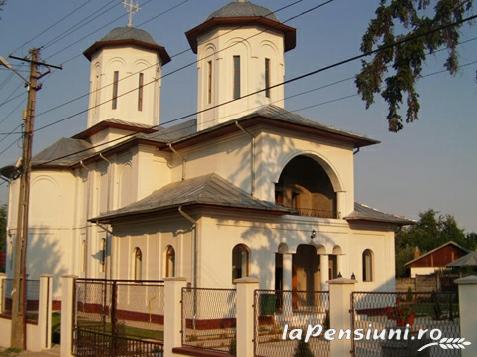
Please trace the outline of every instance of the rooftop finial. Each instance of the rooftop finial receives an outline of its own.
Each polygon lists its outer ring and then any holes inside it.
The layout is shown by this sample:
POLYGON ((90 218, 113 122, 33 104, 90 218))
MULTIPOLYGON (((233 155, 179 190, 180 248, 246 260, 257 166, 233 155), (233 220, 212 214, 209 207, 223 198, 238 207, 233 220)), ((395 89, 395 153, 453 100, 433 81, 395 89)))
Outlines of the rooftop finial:
POLYGON ((133 14, 138 12, 140 9, 139 4, 137 3, 133 0, 123 0, 123 4, 126 9, 128 13, 128 27, 132 27, 133 25, 133 14))

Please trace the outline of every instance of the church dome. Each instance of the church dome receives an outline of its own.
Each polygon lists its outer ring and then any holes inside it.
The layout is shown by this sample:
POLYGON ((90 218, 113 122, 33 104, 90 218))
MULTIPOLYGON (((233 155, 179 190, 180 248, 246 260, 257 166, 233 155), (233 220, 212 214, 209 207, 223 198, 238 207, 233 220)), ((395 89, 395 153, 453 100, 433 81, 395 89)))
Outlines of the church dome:
POLYGON ((295 48, 296 44, 296 29, 281 22, 270 9, 260 6, 246 0, 236 0, 211 13, 203 23, 186 32, 186 36, 194 53, 197 53, 197 40, 200 35, 217 27, 224 26, 246 26, 250 25, 263 27, 271 29, 284 35, 285 52, 295 48))
POLYGON ((117 47, 130 45, 155 51, 157 52, 163 65, 170 61, 170 57, 164 47, 156 42, 152 36, 147 32, 137 28, 124 26, 126 27, 119 27, 115 28, 102 38, 91 46, 83 53, 89 61, 95 53, 102 48, 109 47, 117 47))
POLYGON ((99 41, 108 41, 131 40, 135 40, 140 41, 154 45, 159 45, 148 32, 144 30, 132 27, 122 26, 124 27, 117 27, 112 30, 99 41))
POLYGON ((227 17, 266 17, 275 21, 279 21, 275 15, 272 10, 252 3, 247 1, 234 1, 217 10, 208 16, 207 20, 214 18, 227 17))

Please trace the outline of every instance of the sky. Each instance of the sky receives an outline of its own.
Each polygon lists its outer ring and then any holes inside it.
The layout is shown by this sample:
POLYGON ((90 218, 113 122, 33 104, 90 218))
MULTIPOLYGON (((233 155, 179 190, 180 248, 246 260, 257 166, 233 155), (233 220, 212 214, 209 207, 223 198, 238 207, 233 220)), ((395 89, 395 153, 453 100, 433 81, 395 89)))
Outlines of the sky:
MULTIPOLYGON (((318 106, 298 113, 321 123, 361 133, 381 141, 379 145, 363 148, 355 157, 355 199, 377 209, 417 219, 419 213, 431 208, 443 214, 452 214, 466 231, 477 231, 477 106, 477 63, 462 68, 454 78, 447 73, 422 78, 418 85, 421 107, 419 120, 406 126, 400 133, 390 133, 387 128, 386 107, 379 96, 374 106, 367 110, 359 97, 335 100, 356 94, 356 86, 350 81, 286 101, 286 108, 291 111, 308 106, 318 106)), ((4 10, 0 15, 0 55, 6 57, 13 51, 16 56, 26 55, 29 48, 42 46, 42 59, 52 64, 65 65, 62 71, 54 71, 42 79, 43 87, 38 96, 37 114, 89 92, 89 62, 81 53, 113 28, 127 24, 127 15, 119 0, 8 0, 4 10), (80 9, 48 31, 44 30, 81 5, 80 9), (71 27, 81 21, 89 23, 70 33, 71 27)), ((297 48, 286 54, 286 77, 290 78, 359 54, 360 41, 379 1, 364 0, 358 1, 337 0, 319 9, 287 23, 297 28, 297 48)), ((143 9, 133 18, 136 25, 155 18, 140 28, 145 29, 173 55, 189 48, 184 33, 199 24, 213 11, 226 4, 229 0, 138 0, 143 9), (162 15, 157 15, 179 4, 176 8, 162 15)), ((20 123, 25 95, 2 105, 9 98, 25 91, 19 78, 13 76, 6 70, 0 69, 0 166, 15 162, 21 151, 17 133, 6 137, 2 133, 10 132, 20 123)), ((163 79, 161 93, 161 122, 196 111, 196 66, 191 66, 163 79)), ((356 75, 360 68, 360 61, 355 61, 286 86, 287 96, 356 75)), ((35 133, 34 153, 63 137, 68 137, 86 128, 86 113, 35 133)), ((70 116, 87 108, 87 97, 36 118, 36 127, 70 116)), ((277 14, 282 21, 319 4, 322 0, 305 0, 277 14)), ((459 45, 459 59, 462 64, 477 61, 477 40, 459 45)), ((442 71, 447 52, 441 51, 429 57, 422 74, 442 71)), ((195 61, 195 55, 189 50, 165 66, 164 74, 195 61)), ((254 0, 259 4, 274 10, 291 3, 286 0, 254 0)), ((477 27, 465 25, 461 32, 461 41, 477 37, 477 27)), ((0 187, 0 203, 7 203, 7 184, 0 187)), ((9 59, 12 64, 20 63, 9 59)))

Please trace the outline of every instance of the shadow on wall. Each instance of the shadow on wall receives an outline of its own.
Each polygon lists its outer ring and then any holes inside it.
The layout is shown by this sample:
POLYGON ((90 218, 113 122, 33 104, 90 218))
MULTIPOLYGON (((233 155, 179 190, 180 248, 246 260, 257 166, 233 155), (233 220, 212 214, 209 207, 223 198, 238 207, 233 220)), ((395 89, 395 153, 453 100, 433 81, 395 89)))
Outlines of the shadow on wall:
MULTIPOLYGON (((58 235, 61 235, 61 231, 49 231, 49 227, 43 226, 30 229, 28 244, 27 261, 27 269, 28 279, 39 279, 42 274, 49 274, 53 275, 53 296, 56 297, 61 295, 59 279, 62 275, 68 274, 68 269, 64 266, 65 256, 69 252, 62 251, 59 244, 58 235)), ((62 237, 65 239, 69 239, 72 237, 62 237)), ((71 246, 74 244, 71 241, 71 246)))

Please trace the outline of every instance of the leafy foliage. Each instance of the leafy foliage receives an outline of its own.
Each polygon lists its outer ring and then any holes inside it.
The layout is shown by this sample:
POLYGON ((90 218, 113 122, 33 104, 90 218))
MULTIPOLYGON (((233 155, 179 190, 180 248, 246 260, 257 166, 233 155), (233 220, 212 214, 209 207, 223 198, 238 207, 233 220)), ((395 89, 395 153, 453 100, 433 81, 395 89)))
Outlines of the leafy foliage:
POLYGON ((407 109, 406 122, 411 122, 417 119, 420 107, 419 102, 419 95, 415 89, 416 82, 421 73, 422 67, 428 55, 441 47, 447 47, 449 52, 447 59, 443 65, 453 76, 456 72, 458 67, 457 45, 459 40, 459 30, 462 24, 446 28, 395 46, 390 45, 398 41, 417 36, 454 22, 462 20, 472 7, 473 0, 381 0, 374 17, 370 22, 366 31, 362 38, 361 51, 365 53, 374 50, 380 46, 392 46, 385 49, 374 54, 370 61, 362 61, 362 68, 355 81, 358 91, 368 108, 374 103, 376 94, 380 93, 388 105, 388 122, 390 131, 397 132, 403 128, 403 121, 400 111, 405 96, 407 109))
POLYGON ((465 234, 464 230, 459 227, 454 217, 450 215, 440 215, 432 209, 420 214, 420 218, 416 225, 405 228, 397 232, 395 241, 396 247, 396 276, 401 277, 406 275, 406 269, 404 264, 414 258, 414 254, 418 249, 422 254, 435 248, 451 240, 464 247, 472 250, 477 248, 477 234, 473 233, 465 234))
POLYGON ((309 344, 302 339, 300 339, 295 349, 293 356, 296 357, 314 357, 314 355, 310 348, 309 344))

